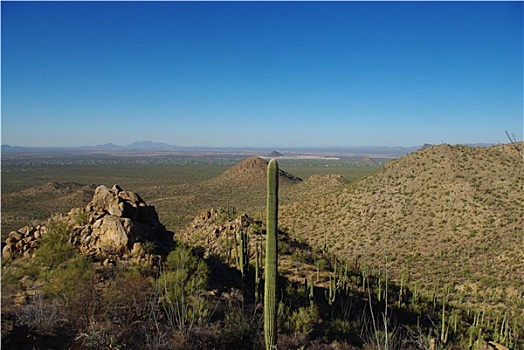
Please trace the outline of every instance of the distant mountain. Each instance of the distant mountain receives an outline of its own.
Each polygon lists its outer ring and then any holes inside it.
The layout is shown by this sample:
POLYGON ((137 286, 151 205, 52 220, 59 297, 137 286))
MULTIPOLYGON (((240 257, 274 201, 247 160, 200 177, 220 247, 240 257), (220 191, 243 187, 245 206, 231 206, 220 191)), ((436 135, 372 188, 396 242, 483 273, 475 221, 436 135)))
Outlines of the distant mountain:
POLYGON ((31 147, 16 146, 12 146, 8 144, 2 144, 1 147, 1 151, 4 152, 8 153, 27 152, 34 152, 39 150, 39 148, 31 147))
POLYGON ((95 149, 110 150, 122 149, 125 147, 117 145, 116 145, 112 143, 105 143, 107 144, 99 145, 98 145, 94 147, 95 149))
POLYGON ((153 150, 153 149, 157 150, 162 149, 172 149, 179 148, 176 146, 161 142, 145 141, 138 141, 124 147, 127 149, 148 150, 153 150))
POLYGON ((284 156, 281 153, 275 150, 268 154, 269 159, 270 158, 278 158, 284 156))
POLYGON ((18 146, 13 146, 6 144, 2 144, 1 147, 1 151, 14 151, 18 149, 19 149, 23 148, 18 146))

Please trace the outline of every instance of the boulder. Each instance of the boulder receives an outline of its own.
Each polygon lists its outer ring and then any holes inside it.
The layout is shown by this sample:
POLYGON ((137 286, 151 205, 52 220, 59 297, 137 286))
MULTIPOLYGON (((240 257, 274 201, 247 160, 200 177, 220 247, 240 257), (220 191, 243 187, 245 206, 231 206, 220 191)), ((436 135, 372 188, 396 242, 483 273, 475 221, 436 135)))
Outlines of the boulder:
POLYGON ((129 239, 128 235, 129 233, 125 231, 123 226, 118 217, 112 215, 108 215, 103 218, 98 220, 95 224, 93 230, 93 235, 98 236, 97 246, 93 248, 101 248, 106 251, 120 253, 124 252, 128 247, 128 243, 129 239))
POLYGON ((7 244, 2 250, 2 256, 3 258, 8 260, 14 257, 14 253, 15 247, 13 244, 7 244))
POLYGON ((92 209, 89 211, 102 212, 108 212, 110 206, 117 205, 116 198, 114 194, 111 190, 107 189, 106 186, 101 185, 96 188, 92 201, 87 206, 92 209))

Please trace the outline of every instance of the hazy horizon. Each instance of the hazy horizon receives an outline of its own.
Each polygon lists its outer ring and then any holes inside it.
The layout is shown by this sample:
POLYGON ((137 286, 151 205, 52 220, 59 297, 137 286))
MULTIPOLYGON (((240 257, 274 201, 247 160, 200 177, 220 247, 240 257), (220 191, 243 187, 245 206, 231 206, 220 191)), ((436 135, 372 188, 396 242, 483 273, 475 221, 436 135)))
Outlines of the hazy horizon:
MULTIPOLYGON (((86 149, 90 150, 98 148, 105 149, 111 149, 103 147, 116 147, 115 150, 124 149, 132 149, 133 145, 137 149, 142 148, 147 151, 148 145, 139 145, 149 143, 153 144, 151 149, 156 150, 161 150, 163 145, 166 147, 170 147, 174 150, 179 149, 225 149, 240 150, 244 149, 261 150, 306 150, 311 149, 315 150, 360 149, 390 149, 401 148, 409 149, 418 148, 427 145, 436 145, 449 144, 445 142, 437 143, 428 143, 412 145, 398 145, 388 146, 379 144, 375 145, 334 146, 295 146, 291 145, 285 146, 272 145, 264 146, 251 146, 247 145, 241 146, 221 146, 199 145, 188 145, 172 144, 164 142, 149 140, 140 140, 125 144, 118 144, 111 142, 107 142, 100 144, 90 144, 67 146, 58 146, 54 145, 44 146, 36 146, 1 143, 1 147, 36 149, 40 148, 45 149, 86 149)), ((505 141, 498 143, 481 142, 465 143, 457 143, 449 145, 481 146, 488 146, 500 144, 507 144, 511 142, 507 137, 505 141)))
POLYGON ((411 147, 426 144, 507 143, 506 130, 520 141, 523 137, 523 2, 122 2, 2 2, 2 125, 1 144, 31 147, 81 147, 107 144, 128 145, 140 139, 185 147, 266 148, 411 147))

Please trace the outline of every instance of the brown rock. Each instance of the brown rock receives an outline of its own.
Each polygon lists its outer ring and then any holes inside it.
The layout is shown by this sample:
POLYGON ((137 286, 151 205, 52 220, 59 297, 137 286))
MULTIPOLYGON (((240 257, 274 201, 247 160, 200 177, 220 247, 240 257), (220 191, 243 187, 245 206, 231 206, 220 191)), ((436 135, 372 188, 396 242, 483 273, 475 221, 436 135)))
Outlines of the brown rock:
POLYGON ((20 233, 24 236, 26 236, 30 234, 30 232, 34 230, 34 228, 29 226, 26 226, 20 229, 19 230, 20 233))
POLYGON ((137 242, 133 244, 133 248, 131 254, 133 256, 140 257, 144 255, 144 252, 142 244, 138 242, 137 242))
POLYGON ((123 203, 118 203, 118 201, 117 201, 110 203, 107 209, 108 213, 111 215, 121 217, 123 216, 124 209, 123 208, 123 203))
POLYGON ((10 238, 15 241, 20 241, 18 240, 22 239, 22 234, 19 232, 15 231, 11 231, 8 236, 8 238, 10 238))
POLYGON ((108 212, 110 206, 115 204, 118 205, 116 197, 113 192, 105 187, 106 186, 101 185, 95 189, 95 192, 92 200, 90 203, 90 207, 95 211, 108 212))
POLYGON ((114 216, 108 215, 96 222, 93 228, 93 234, 99 238, 98 246, 102 248, 107 248, 113 251, 118 252, 122 252, 126 250, 129 239, 127 234, 122 225, 119 219, 114 216))
POLYGON ((13 251, 14 245, 12 244, 7 244, 2 250, 2 256, 3 258, 8 260, 14 257, 13 251))
POLYGON ((23 249, 24 242, 22 240, 18 241, 15 245, 16 249, 20 251, 23 249))
POLYGON ((13 244, 13 245, 17 243, 15 242, 19 241, 15 238, 13 237, 8 237, 6 240, 6 244, 13 244))

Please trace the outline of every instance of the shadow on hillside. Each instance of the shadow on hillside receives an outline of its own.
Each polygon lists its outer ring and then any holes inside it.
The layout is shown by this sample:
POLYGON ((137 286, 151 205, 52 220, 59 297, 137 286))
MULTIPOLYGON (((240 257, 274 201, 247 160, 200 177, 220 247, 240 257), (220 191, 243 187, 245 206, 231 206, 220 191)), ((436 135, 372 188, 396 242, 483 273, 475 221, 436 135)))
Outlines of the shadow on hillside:
MULTIPOLYGON (((293 281, 279 273, 277 284, 277 299, 279 303, 278 318, 279 333, 284 341, 289 341, 301 332, 305 337, 305 345, 313 342, 326 345, 341 342, 360 347, 373 340, 374 334, 380 334, 386 329, 397 337, 408 337, 407 332, 412 329, 430 329, 435 324, 428 318, 421 319, 419 314, 397 306, 401 287, 389 281, 388 292, 378 296, 376 290, 379 279, 373 276, 368 276, 354 267, 336 272, 334 266, 341 263, 328 253, 318 252, 306 243, 292 239, 287 232, 279 232, 279 244, 280 260, 292 259, 301 253, 303 257, 302 264, 313 264, 321 259, 326 261, 324 270, 319 272, 319 281, 305 279, 303 283, 293 281), (385 296, 387 294, 387 307, 385 296)), ((243 279, 238 269, 224 263, 220 257, 212 257, 206 260, 211 270, 209 285, 210 289, 219 292, 218 303, 223 304, 216 308, 218 319, 224 315, 226 307, 223 295, 228 296, 234 290, 240 291, 242 296, 242 308, 247 312, 253 312, 262 321, 263 311, 262 301, 256 299, 257 293, 263 294, 264 280, 257 286, 255 282, 255 272, 252 265, 243 279)), ((404 286, 404 303, 409 302, 410 295, 404 286)))

